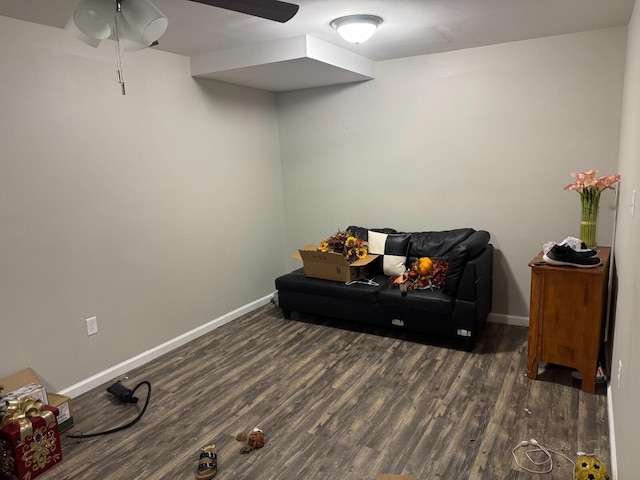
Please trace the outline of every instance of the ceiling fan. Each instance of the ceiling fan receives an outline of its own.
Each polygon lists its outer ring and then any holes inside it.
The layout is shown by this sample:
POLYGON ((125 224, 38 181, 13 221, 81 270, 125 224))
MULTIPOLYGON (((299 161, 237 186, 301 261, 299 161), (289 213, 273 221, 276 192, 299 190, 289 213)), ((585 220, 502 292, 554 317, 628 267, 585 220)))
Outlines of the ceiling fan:
MULTIPOLYGON (((120 44, 125 51, 134 51, 158 44, 158 40, 164 33, 168 25, 168 20, 150 0, 116 0, 112 2, 105 0, 80 0, 68 21, 65 28, 69 33, 87 45, 96 48, 102 40, 115 37, 118 80, 124 96, 125 89, 120 56, 120 44)), ((191 1, 242 13, 282 23, 289 21, 300 10, 298 5, 278 0, 191 0, 191 1)))
MULTIPOLYGON (((95 48, 99 45, 101 40, 115 37, 118 44, 122 39, 124 50, 134 51, 158 44, 158 40, 164 33, 168 25, 168 20, 160 10, 149 0, 80 0, 65 27, 68 32, 84 43, 95 48)), ((246 14, 283 23, 289 21, 299 11, 299 5, 277 0, 190 0, 190 1, 246 14)))
POLYGON ((277 0, 191 0, 191 1, 221 8, 251 15, 283 23, 289 21, 298 12, 299 6, 295 4, 277 0))

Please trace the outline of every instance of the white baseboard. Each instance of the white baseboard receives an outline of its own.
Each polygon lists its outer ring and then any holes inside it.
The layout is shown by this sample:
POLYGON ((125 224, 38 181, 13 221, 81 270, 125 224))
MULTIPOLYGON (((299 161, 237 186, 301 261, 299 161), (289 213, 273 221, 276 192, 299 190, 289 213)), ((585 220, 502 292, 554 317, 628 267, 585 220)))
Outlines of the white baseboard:
POLYGON ((610 455, 610 460, 609 473, 612 480, 618 480, 617 467, 617 461, 615 439, 615 432, 614 425, 611 386, 610 382, 607 387, 607 407, 608 419, 609 433, 610 455))
POLYGON ((271 300, 274 294, 270 294, 213 320, 164 343, 148 350, 136 356, 77 383, 57 393, 74 398, 115 378, 124 374, 137 367, 142 365, 199 337, 210 332, 223 325, 262 306, 268 304, 271 300))
POLYGON ((528 327, 529 325, 529 317, 523 317, 519 316, 509 315, 490 313, 488 317, 487 321, 495 323, 505 324, 510 325, 528 327))
MULTIPOLYGON (((273 293, 237 309, 166 342, 105 370, 62 390, 58 393, 74 398, 115 378, 124 374, 137 367, 142 365, 195 339, 212 331, 221 326, 270 302, 273 297, 273 293)), ((490 313, 487 321, 491 322, 528 327, 528 317, 523 317, 490 313)))

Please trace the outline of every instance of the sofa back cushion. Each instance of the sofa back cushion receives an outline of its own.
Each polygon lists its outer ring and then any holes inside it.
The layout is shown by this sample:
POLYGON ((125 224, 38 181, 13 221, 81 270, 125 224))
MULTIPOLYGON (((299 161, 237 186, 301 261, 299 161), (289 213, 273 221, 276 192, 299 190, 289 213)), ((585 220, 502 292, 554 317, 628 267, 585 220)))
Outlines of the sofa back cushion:
POLYGON ((471 227, 451 230, 428 232, 412 232, 409 248, 408 264, 422 257, 429 257, 435 260, 448 260, 448 268, 444 284, 444 291, 455 298, 467 261, 477 255, 487 246, 490 237, 487 231, 477 231, 471 227))
MULTIPOLYGON (((387 228, 368 229, 363 227, 350 226, 346 229, 351 231, 353 235, 369 242, 369 232, 374 232, 393 235, 388 252, 380 252, 381 258, 368 266, 367 270, 373 273, 383 273, 387 275, 400 275, 414 261, 423 257, 429 257, 434 260, 443 260, 448 261, 448 268, 444 284, 444 291, 455 297, 457 293, 464 269, 468 260, 475 257, 488 245, 490 238, 489 233, 483 230, 477 231, 472 228, 464 228, 441 231, 429 231, 405 233, 398 233, 395 229, 387 228), (404 265, 400 268, 399 261, 400 253, 404 247, 404 242, 409 243, 404 265), (384 260, 388 254, 387 271, 384 267, 384 260), (392 267, 396 273, 388 273, 392 267)), ((375 252, 369 249, 370 253, 378 253, 379 247, 374 247, 375 252)))
POLYGON ((457 295, 458 289, 467 261, 477 256, 483 250, 487 247, 490 239, 489 233, 481 230, 475 232, 455 247, 449 255, 449 269, 445 278, 444 291, 453 296, 457 295))
POLYGON ((439 260, 448 260, 450 255, 456 246, 471 236, 476 231, 471 228, 462 228, 453 230, 426 232, 412 232, 409 247, 408 257, 410 261, 414 261, 419 258, 424 257, 428 257, 439 260))
POLYGON ((354 237, 359 238, 368 242, 368 234, 369 230, 376 232, 385 233, 389 234, 390 233, 397 233, 396 229, 388 228, 370 228, 355 226, 349 226, 346 230, 351 232, 354 237))

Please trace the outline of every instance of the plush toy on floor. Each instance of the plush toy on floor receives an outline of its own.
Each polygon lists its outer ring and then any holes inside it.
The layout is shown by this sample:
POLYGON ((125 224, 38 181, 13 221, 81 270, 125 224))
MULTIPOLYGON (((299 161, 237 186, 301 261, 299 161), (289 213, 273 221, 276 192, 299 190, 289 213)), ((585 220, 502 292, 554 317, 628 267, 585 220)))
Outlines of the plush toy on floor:
POLYGON ((587 456, 583 456, 578 458, 575 464, 575 468, 574 472, 575 476, 575 480, 611 480, 606 467, 596 458, 587 456))
MULTIPOLYGON (((243 446, 240 452, 241 454, 250 452, 254 450, 262 448, 265 444, 265 438, 264 434, 262 430, 258 428, 254 428, 252 432, 248 435, 247 445, 243 446)), ((236 440, 240 441, 244 441, 246 439, 246 435, 244 433, 236 435, 236 440)))

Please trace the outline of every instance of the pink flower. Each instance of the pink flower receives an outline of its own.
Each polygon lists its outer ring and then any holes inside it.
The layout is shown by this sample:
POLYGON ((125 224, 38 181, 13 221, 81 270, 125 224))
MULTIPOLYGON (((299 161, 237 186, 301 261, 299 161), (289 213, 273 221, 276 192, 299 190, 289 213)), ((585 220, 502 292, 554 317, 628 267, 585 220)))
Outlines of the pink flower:
POLYGON ((611 185, 620 181, 620 176, 621 175, 618 174, 609 176, 605 177, 602 177, 597 180, 597 188, 601 190, 608 189, 614 189, 611 185))
POLYGON ((575 182, 564 187, 564 190, 574 190, 582 194, 585 190, 589 191, 592 195, 596 193, 599 195, 599 193, 606 189, 613 189, 612 185, 620 181, 620 175, 603 176, 597 179, 596 175, 598 171, 594 169, 584 172, 570 174, 575 178, 575 182))
POLYGON ((580 196, 581 204, 583 211, 583 216, 586 212, 597 212, 598 209, 601 192, 607 189, 614 189, 612 185, 620 181, 620 175, 603 176, 599 178, 596 178, 597 170, 589 170, 589 171, 578 173, 570 173, 575 178, 575 182, 564 187, 565 190, 573 190, 578 192, 580 196))

